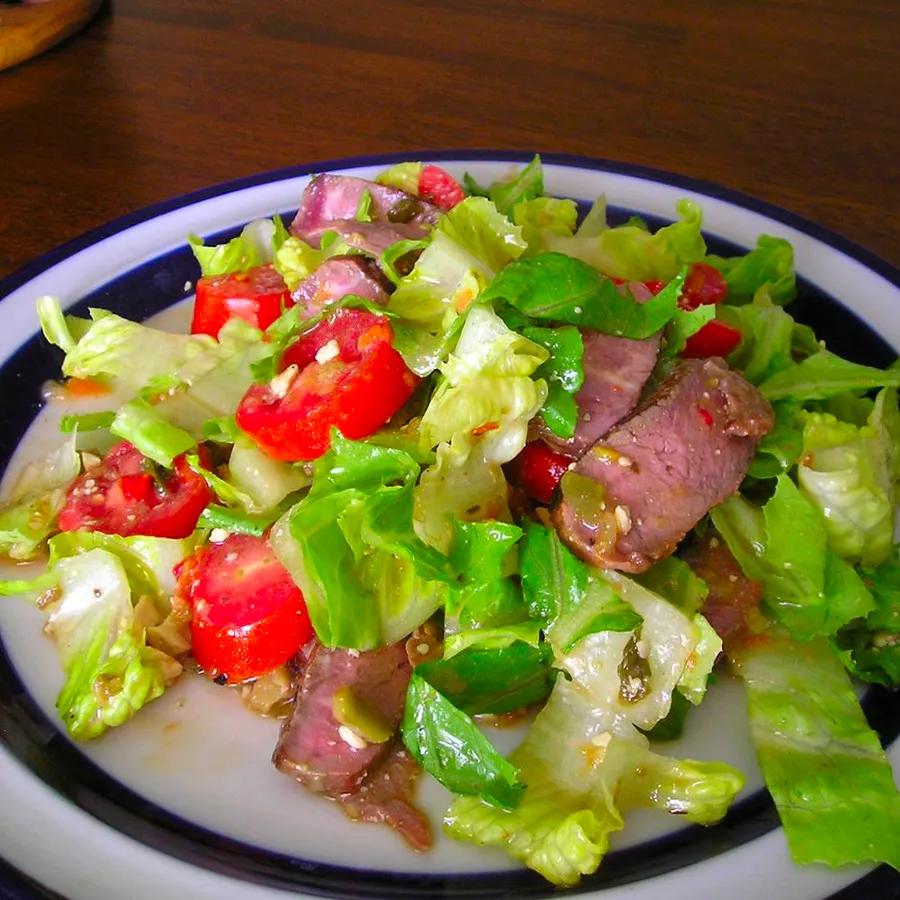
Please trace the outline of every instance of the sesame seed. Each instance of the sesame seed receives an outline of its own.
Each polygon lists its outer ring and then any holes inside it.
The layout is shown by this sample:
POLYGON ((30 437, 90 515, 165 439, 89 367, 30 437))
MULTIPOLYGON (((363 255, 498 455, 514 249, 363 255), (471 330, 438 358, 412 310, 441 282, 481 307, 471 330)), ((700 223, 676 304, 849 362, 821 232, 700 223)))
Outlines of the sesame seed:
POLYGON ((583 313, 583 309, 581 306, 577 306, 575 307, 574 308, 574 312, 579 315, 583 313))
POLYGON ((193 286, 192 281, 188 280, 184 282, 183 289, 184 292, 189 292, 192 288, 193 286))
POLYGON ((623 467, 628 468, 633 466, 633 460, 626 456, 620 456, 617 461, 619 465, 623 467))
POLYGON ((728 577, 729 582, 734 583, 738 582, 738 576, 735 574, 730 574, 728 577))
POLYGON ((630 513, 627 507, 621 505, 617 505, 614 510, 614 515, 617 527, 620 533, 625 534, 631 530, 632 524, 630 513))
POLYGON ((368 744, 363 738, 354 731, 345 725, 341 725, 338 730, 339 735, 344 743, 354 749, 359 750, 367 748, 368 744))
POLYGON ((235 562, 238 558, 238 554, 235 552, 230 552, 226 554, 225 561, 230 563, 235 562))
POLYGON ((720 542, 717 537, 712 537, 709 541, 710 548, 715 549, 720 546, 720 542))
POLYGON ((210 532, 209 539, 211 543, 223 543, 228 537, 228 533, 225 529, 217 527, 210 532))
POLYGON ((426 643, 421 643, 416 646, 417 651, 420 655, 424 655, 428 653, 431 647, 426 643))

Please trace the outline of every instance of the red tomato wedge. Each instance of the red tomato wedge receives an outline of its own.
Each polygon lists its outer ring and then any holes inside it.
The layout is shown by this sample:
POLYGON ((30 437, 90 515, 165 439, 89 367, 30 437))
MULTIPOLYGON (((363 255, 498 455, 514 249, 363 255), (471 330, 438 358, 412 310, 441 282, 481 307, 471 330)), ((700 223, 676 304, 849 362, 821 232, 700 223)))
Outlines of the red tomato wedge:
POLYGON ((178 593, 190 605, 192 652, 197 662, 209 677, 219 681, 239 682, 262 675, 289 660, 312 636, 313 631, 301 592, 274 554, 265 538, 233 533, 220 543, 212 543, 201 548, 177 567, 178 593))
POLYGON ((218 276, 206 276, 199 279, 196 286, 196 295, 191 329, 191 333, 202 333, 217 337, 222 326, 231 318, 239 318, 261 329, 265 329, 280 316, 283 310, 293 305, 290 293, 278 272, 270 264, 253 268, 245 272, 218 276))
POLYGON ((510 471, 513 478, 527 494, 540 503, 546 504, 550 502, 552 495, 563 475, 569 468, 573 462, 571 458, 553 450, 540 439, 527 444, 518 456, 510 463, 510 471))
POLYGON ((695 309, 701 305, 718 304, 724 302, 728 293, 728 285, 723 275, 714 267, 704 263, 694 263, 688 271, 679 300, 679 305, 682 309, 691 310, 695 309))
POLYGON ((465 192, 456 180, 442 168, 431 164, 425 164, 420 173, 417 192, 419 197, 444 210, 449 210, 465 199, 465 192))
POLYGON ((730 354, 740 343, 742 336, 740 331, 731 327, 720 321, 713 319, 705 324, 702 328, 687 339, 685 347, 681 352, 681 356, 687 358, 704 358, 714 356, 724 357, 730 354))
POLYGON ((188 466, 184 456, 176 457, 171 471, 160 481, 154 478, 143 455, 130 443, 122 442, 111 449, 98 466, 79 476, 70 487, 57 521, 61 531, 85 529, 124 536, 141 535, 182 539, 192 533, 202 510, 212 501, 213 496, 204 479, 188 466))
POLYGON ((236 412, 236 422, 264 452, 277 459, 289 461, 312 460, 322 455, 329 448, 331 428, 336 427, 348 438, 359 439, 369 436, 386 423, 411 395, 418 380, 391 344, 393 334, 387 318, 365 310, 340 309, 306 334, 284 354, 281 373, 267 384, 250 386, 236 412))

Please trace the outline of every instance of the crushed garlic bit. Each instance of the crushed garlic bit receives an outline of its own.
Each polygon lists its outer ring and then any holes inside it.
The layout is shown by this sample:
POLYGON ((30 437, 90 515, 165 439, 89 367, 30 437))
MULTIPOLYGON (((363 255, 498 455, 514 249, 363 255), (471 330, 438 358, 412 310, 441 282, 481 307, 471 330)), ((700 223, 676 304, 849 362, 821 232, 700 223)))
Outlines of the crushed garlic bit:
POLYGON ((269 384, 270 389, 273 395, 278 398, 284 398, 287 394, 291 386, 299 371, 299 367, 295 364, 291 364, 271 380, 269 384))
POLYGON ((315 358, 318 363, 323 364, 337 357, 340 352, 340 348, 336 339, 331 339, 317 351, 315 358))
POLYGON ((365 749, 368 745, 367 741, 346 725, 340 725, 338 731, 339 735, 344 743, 356 750, 360 750, 365 749))

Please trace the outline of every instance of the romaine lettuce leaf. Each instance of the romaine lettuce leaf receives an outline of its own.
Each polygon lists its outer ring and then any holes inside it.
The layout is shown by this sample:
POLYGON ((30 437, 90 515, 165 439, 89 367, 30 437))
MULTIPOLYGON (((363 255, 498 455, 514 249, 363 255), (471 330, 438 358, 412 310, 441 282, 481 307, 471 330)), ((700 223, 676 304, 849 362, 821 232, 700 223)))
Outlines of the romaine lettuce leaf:
POLYGON ((72 432, 59 448, 49 453, 44 459, 30 463, 23 469, 6 500, 0 507, 0 555, 5 555, 15 560, 26 560, 34 558, 55 528, 55 520, 64 502, 66 489, 80 472, 81 464, 76 448, 76 433, 72 432))
MULTIPOLYGON (((801 490, 806 498, 823 516, 830 549, 844 559, 875 567, 886 560, 892 549, 896 501, 893 473, 896 457, 900 454, 890 435, 874 415, 868 424, 861 427, 841 421, 826 413, 805 413, 803 417, 803 451, 797 473, 801 490)), ((879 396, 878 403, 897 405, 897 389, 884 389, 879 396)))
POLYGON ((682 200, 676 204, 679 220, 652 233, 639 224, 631 223, 607 228, 605 218, 605 202, 600 199, 573 237, 550 235, 546 237, 547 248, 581 260, 604 274, 629 281, 670 280, 687 264, 701 260, 707 251, 701 231, 702 213, 700 208, 694 201, 682 200))
POLYGON ((79 740, 97 737, 108 728, 124 723, 147 703, 159 696, 181 671, 181 665, 165 653, 147 646, 143 628, 135 619, 128 576, 120 559, 109 551, 97 548, 58 560, 55 567, 60 597, 49 607, 47 630, 57 644, 66 679, 57 701, 57 708, 70 734, 79 740))
POLYGON ((276 524, 270 541, 274 551, 303 592, 313 626, 321 642, 330 647, 341 646, 361 650, 398 641, 427 619, 444 601, 450 577, 445 558, 414 535, 412 524, 413 490, 420 465, 404 451, 345 439, 334 429, 330 451, 315 462, 311 491, 276 524))
POLYGON ((516 766, 502 756, 476 726, 470 717, 455 706, 426 680, 413 673, 409 684, 401 732, 405 746, 421 766, 449 790, 462 795, 474 795, 497 807, 510 810, 517 805, 524 790, 516 766))
POLYGON ((507 220, 488 199, 472 197, 458 204, 441 218, 432 233, 430 241, 408 276, 401 279, 386 308, 394 317, 395 345, 413 371, 422 376, 434 371, 447 350, 447 340, 460 313, 466 310, 493 276, 509 262, 520 257, 526 246, 519 228, 507 220))
POLYGON ((202 238, 192 234, 187 240, 199 264, 202 276, 216 276, 245 271, 252 268, 272 262, 276 252, 282 245, 288 236, 280 217, 276 216, 271 220, 254 220, 246 225, 239 236, 221 245, 205 246, 202 238))
POLYGON ((508 518, 507 485, 500 466, 515 457, 526 444, 528 423, 542 407, 547 395, 546 382, 531 377, 548 356, 546 349, 509 329, 493 311, 479 305, 469 311, 454 353, 440 366, 443 377, 430 401, 419 426, 423 448, 437 447, 437 462, 426 469, 416 490, 416 530, 424 540, 446 553, 452 538, 453 522, 508 518))
POLYGON ((631 297, 621 294, 614 283, 580 260, 555 252, 550 252, 511 263, 498 274, 481 296, 485 302, 504 301, 529 318, 573 325, 613 335, 637 339, 649 337, 663 328, 676 314, 677 301, 684 279, 684 273, 676 273, 668 285, 653 298, 640 304, 631 297))
POLYGON ((900 869, 900 801, 889 762, 874 731, 869 728, 853 687, 834 653, 822 639, 800 644, 777 634, 753 641, 737 651, 734 662, 748 689, 751 732, 766 783, 779 812, 793 859, 799 863, 824 863, 831 866, 865 862, 885 862, 900 869))
POLYGON ((880 369, 850 362, 824 349, 820 350, 793 366, 785 368, 766 378, 759 386, 761 393, 769 400, 792 399, 797 401, 820 400, 848 391, 867 390, 877 387, 900 387, 900 369, 880 369))
POLYGON ((793 263, 793 247, 787 240, 767 235, 759 235, 755 249, 742 256, 727 258, 710 255, 703 260, 718 269, 724 276, 729 288, 728 303, 748 302, 761 288, 765 288, 770 299, 780 305, 788 303, 796 294, 796 280, 793 263))

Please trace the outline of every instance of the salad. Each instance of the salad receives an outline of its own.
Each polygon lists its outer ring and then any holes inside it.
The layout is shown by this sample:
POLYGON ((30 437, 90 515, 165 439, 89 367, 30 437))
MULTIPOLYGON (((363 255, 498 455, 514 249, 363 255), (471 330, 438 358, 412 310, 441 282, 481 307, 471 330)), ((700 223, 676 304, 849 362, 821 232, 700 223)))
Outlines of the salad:
POLYGON ((454 794, 442 827, 454 839, 500 848, 556 885, 569 886, 597 870, 630 809, 649 808, 707 826, 722 819, 745 782, 726 762, 677 758, 667 753, 716 678, 732 674, 745 684, 752 738, 793 857, 798 863, 900 863, 900 801, 888 759, 860 707, 854 682, 900 685, 900 556, 894 540, 900 458, 899 365, 884 370, 843 360, 786 312, 796 290, 792 247, 766 234, 748 254, 726 258, 707 252, 698 204, 683 199, 674 222, 654 231, 638 218, 610 226, 602 197, 582 216, 575 201, 545 195, 540 158, 529 165, 488 186, 415 161, 394 166, 372 181, 328 173, 311 178, 289 227, 278 217, 253 222, 225 245, 188 238, 200 267, 189 335, 161 331, 95 308, 86 319, 65 314, 52 296, 36 303, 43 332, 64 353, 57 395, 66 401, 57 450, 25 467, 0 508, 0 553, 13 561, 47 560, 36 577, 0 581, 0 594, 31 596, 43 611, 65 675, 56 708, 71 738, 90 741, 127 722, 180 678, 203 677, 238 693, 252 712, 282 719, 273 762, 288 778, 336 803, 352 819, 389 825, 418 851, 433 843, 432 825, 415 804, 415 782, 423 771, 454 794), (490 725, 528 722, 524 741, 506 757, 495 747, 490 725))

